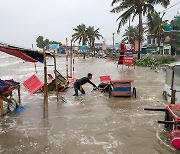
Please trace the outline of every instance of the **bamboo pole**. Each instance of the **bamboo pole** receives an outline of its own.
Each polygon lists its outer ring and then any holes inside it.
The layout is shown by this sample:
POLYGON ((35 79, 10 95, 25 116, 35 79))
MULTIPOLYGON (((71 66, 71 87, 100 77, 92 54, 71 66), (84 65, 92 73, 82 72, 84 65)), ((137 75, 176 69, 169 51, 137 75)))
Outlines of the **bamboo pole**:
POLYGON ((72 48, 72 38, 71 41, 71 45, 70 58, 70 76, 72 79, 72 55, 73 57, 72 48))
POLYGON ((44 118, 47 118, 48 116, 48 94, 47 79, 47 70, 46 61, 46 57, 45 48, 43 48, 44 62, 44 108, 43 112, 44 118))
POLYGON ((68 81, 68 47, 67 49, 68 44, 67 37, 66 40, 66 78, 68 81))
POLYGON ((54 67, 55 79, 56 89, 57 101, 58 103, 58 82, 57 77, 57 73, 56 69, 57 71, 56 59, 55 50, 54 52, 54 56, 53 54, 54 62, 54 67))
POLYGON ((74 53, 73 51, 73 55, 72 64, 72 72, 73 70, 72 76, 74 79, 74 64, 75 62, 74 57, 74 53))

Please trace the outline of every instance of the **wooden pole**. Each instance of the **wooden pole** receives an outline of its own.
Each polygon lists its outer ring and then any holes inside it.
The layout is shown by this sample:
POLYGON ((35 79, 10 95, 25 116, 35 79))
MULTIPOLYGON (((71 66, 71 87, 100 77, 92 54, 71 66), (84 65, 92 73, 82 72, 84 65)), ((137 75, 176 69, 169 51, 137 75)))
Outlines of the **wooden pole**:
POLYGON ((171 88, 171 104, 175 104, 175 98, 176 90, 174 90, 174 81, 175 71, 173 66, 172 75, 171 88))
POLYGON ((3 106, 3 101, 0 97, 0 117, 2 117, 4 113, 3 106))
POLYGON ((72 56, 73 55, 72 51, 73 53, 72 48, 72 38, 71 41, 71 46, 70 59, 70 77, 72 77, 72 56))
POLYGON ((47 77, 47 70, 46 61, 46 57, 45 48, 43 48, 44 60, 44 108, 43 112, 44 118, 47 118, 48 116, 48 92, 47 77))
POLYGON ((56 62, 56 58, 55 51, 54 52, 54 56, 53 54, 54 62, 54 71, 55 75, 56 89, 57 101, 58 103, 58 84, 57 73, 56 69, 57 70, 56 62))
POLYGON ((18 93, 19 105, 21 104, 21 96, 20 89, 20 85, 18 88, 18 93))
POLYGON ((74 52, 73 54, 73 58, 72 62, 73 64, 72 65, 73 77, 74 79, 74 61, 75 63, 74 58, 74 52))
POLYGON ((66 78, 68 81, 68 47, 67 49, 68 44, 67 37, 66 40, 66 78))
POLYGON ((115 48, 114 45, 114 37, 115 33, 113 33, 113 53, 115 48))

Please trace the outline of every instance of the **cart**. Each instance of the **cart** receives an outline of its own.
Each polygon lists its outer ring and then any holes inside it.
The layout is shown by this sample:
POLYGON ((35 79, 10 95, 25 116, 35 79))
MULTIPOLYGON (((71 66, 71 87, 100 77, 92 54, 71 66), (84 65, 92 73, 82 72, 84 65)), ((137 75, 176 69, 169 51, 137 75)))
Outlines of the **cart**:
POLYGON ((111 80, 111 77, 108 75, 104 76, 100 76, 101 83, 99 84, 98 88, 103 92, 108 92, 110 97, 111 95, 115 97, 122 96, 127 97, 127 96, 131 97, 130 96, 134 95, 135 99, 136 97, 136 89, 134 86, 132 89, 131 84, 134 81, 132 80, 111 80))
POLYGON ((166 129, 170 132, 170 137, 172 144, 176 149, 180 149, 180 103, 179 105, 180 101, 180 62, 177 62, 167 65, 166 72, 166 80, 163 93, 164 98, 170 102, 170 104, 165 107, 167 108, 163 109, 154 109, 146 108, 143 110, 157 111, 161 111, 165 112, 165 116, 164 121, 158 121, 158 123, 163 124, 164 124, 166 129))
POLYGON ((9 112, 10 111, 14 111, 18 106, 19 108, 20 102, 21 104, 20 93, 20 84, 17 82, 12 81, 14 80, 0 80, 0 116, 2 116, 9 112), (18 91, 18 100, 16 100, 13 96, 13 91, 16 90, 18 91), (6 102, 7 104, 7 112, 5 112, 3 102, 6 102))
POLYGON ((163 121, 158 121, 158 123, 163 124, 164 124, 166 129, 169 130, 170 134, 170 137, 172 145, 177 149, 180 149, 180 105, 178 104, 169 104, 171 105, 167 105, 165 109, 156 109, 146 108, 143 110, 156 111, 161 111, 165 112, 165 120, 163 121))
POLYGON ((180 62, 174 62, 176 63, 172 63, 168 65, 167 64, 166 71, 166 79, 164 88, 163 95, 166 100, 169 100, 167 101, 172 103, 170 104, 176 104, 180 103, 180 62))

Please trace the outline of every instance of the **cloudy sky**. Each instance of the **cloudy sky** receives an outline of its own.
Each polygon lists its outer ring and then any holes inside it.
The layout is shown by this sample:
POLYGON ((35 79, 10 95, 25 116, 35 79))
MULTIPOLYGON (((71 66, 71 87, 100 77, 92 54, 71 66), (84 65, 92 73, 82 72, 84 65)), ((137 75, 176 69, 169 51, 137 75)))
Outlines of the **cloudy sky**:
MULTIPOLYGON (((113 0, 0 0, 0 22, 1 20, 0 29, 0 41, 29 48, 31 48, 31 45, 37 43, 35 41, 37 37, 41 35, 50 40, 60 41, 63 43, 65 43, 66 36, 70 40, 74 28, 78 25, 83 23, 88 26, 93 26, 96 28, 100 28, 100 32, 104 37, 108 44, 112 44, 112 33, 117 32, 117 24, 116 20, 119 15, 110 13, 110 11, 112 8, 110 5, 113 0)), ((164 19, 172 20, 173 16, 177 14, 178 11, 180 11, 180 3, 167 11, 164 17, 164 19)), ((128 26, 126 24, 122 29, 120 33, 115 35, 115 41, 118 42, 120 41, 125 28, 128 26)), ((179 2, 179 0, 170 0, 171 2, 170 6, 179 2)), ((161 7, 156 5, 156 9, 160 12, 165 9, 161 7)), ((133 23, 135 26, 138 22, 137 18, 133 23)))

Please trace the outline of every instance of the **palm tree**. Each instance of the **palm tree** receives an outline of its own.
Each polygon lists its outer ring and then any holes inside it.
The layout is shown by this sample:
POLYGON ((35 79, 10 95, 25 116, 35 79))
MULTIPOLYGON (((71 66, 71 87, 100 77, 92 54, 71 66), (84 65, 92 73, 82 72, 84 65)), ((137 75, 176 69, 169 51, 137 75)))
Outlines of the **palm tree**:
POLYGON ((163 14, 161 18, 160 15, 160 14, 156 12, 155 11, 152 15, 148 15, 147 26, 147 32, 151 34, 155 34, 153 35, 157 36, 158 40, 158 45, 160 48, 160 41, 162 37, 162 33, 164 32, 165 28, 165 27, 167 24, 168 20, 162 20, 162 17, 165 15, 163 14))
POLYGON ((99 39, 104 37, 101 35, 100 35, 99 31, 99 27, 98 29, 94 29, 94 27, 89 26, 87 29, 88 42, 91 50, 92 51, 94 52, 94 56, 95 54, 95 49, 94 51, 95 45, 95 39, 101 40, 99 39))
POLYGON ((76 28, 72 29, 76 32, 72 35, 72 41, 76 42, 77 41, 79 40, 79 44, 86 45, 88 40, 87 35, 87 30, 85 25, 84 24, 80 24, 82 25, 78 25, 76 28))
POLYGON ((135 40, 139 39, 138 38, 138 31, 137 27, 129 26, 126 30, 125 28, 125 33, 123 35, 124 39, 121 41, 124 42, 128 41, 129 43, 134 45, 135 44, 135 40))
POLYGON ((151 13, 155 12, 154 5, 156 4, 160 4, 164 7, 167 7, 170 3, 170 1, 168 0, 113 0, 111 4, 113 6, 119 3, 119 5, 115 7, 111 10, 112 13, 116 13, 123 12, 119 17, 117 20, 118 22, 119 20, 118 29, 117 31, 119 32, 121 27, 126 24, 128 20, 129 20, 131 15, 133 15, 132 21, 134 20, 135 16, 137 16, 138 14, 139 20, 139 32, 138 43, 139 41, 138 50, 138 59, 140 59, 140 47, 142 38, 142 16, 144 15, 153 14, 151 13))

